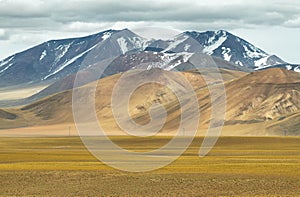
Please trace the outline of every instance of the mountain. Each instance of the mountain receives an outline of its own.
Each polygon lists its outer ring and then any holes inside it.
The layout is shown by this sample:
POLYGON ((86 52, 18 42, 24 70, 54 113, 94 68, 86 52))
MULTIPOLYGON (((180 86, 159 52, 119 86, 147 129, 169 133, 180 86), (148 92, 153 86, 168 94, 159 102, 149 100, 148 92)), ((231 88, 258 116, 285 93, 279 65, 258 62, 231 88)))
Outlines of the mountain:
MULTIPOLYGON (((59 93, 50 95, 32 103, 23 106, 11 108, 3 110, 6 118, 9 114, 17 116, 14 120, 0 119, 0 129, 33 126, 66 124, 72 124, 73 120, 72 105, 72 90, 67 90, 59 93)), ((153 104, 160 103, 167 106, 169 110, 173 110, 174 114, 169 117, 171 122, 167 127, 173 128, 180 113, 175 96, 169 88, 156 83, 149 83, 138 88, 132 95, 130 101, 130 111, 132 115, 142 122, 148 121, 149 117, 147 111, 153 104)), ((156 68, 152 69, 146 70, 141 73, 131 75, 123 86, 133 85, 137 82, 146 78, 170 84, 176 87, 182 88, 183 81, 180 76, 183 75, 190 83, 195 90, 201 90, 206 87, 206 83, 222 83, 222 80, 218 79, 218 72, 216 73, 210 69, 203 69, 201 74, 197 71, 180 72, 166 71, 156 68), (207 82, 202 78, 205 74, 207 82)), ((120 78, 121 74, 116 74, 99 80, 78 88, 83 91, 79 98, 82 103, 86 102, 86 98, 93 95, 93 85, 98 84, 96 91, 96 102, 95 104, 97 113, 100 119, 105 122, 105 126, 113 130, 118 129, 113 117, 111 109, 111 95, 115 85, 120 78)), ((230 81, 243 76, 247 73, 236 71, 221 69, 222 78, 226 81, 230 81)), ((209 97, 205 96, 207 92, 201 96, 208 102, 209 97)), ((204 117, 209 116, 209 111, 205 111, 203 116, 204 117)), ((50 87, 49 91, 53 91, 53 87, 50 87)), ((54 87, 59 88, 58 84, 54 87)), ((190 95, 182 95, 187 97, 190 95)), ((72 81, 72 78, 67 79, 72 81)))
POLYGON ((256 47, 243 39, 223 30, 218 31, 208 31, 204 32, 188 31, 181 34, 172 39, 165 41, 161 40, 155 41, 148 46, 147 50, 160 51, 172 53, 185 52, 191 52, 201 51, 206 54, 226 60, 242 67, 245 67, 252 70, 261 68, 261 67, 274 65, 286 63, 275 55, 271 55, 256 47))
MULTIPOLYGON (((154 68, 160 68, 166 70, 170 70, 185 71, 198 69, 202 70, 206 70, 210 68, 215 67, 243 72, 249 72, 249 70, 238 66, 232 63, 223 60, 219 58, 203 54, 183 53, 166 53, 146 51, 138 51, 140 52, 128 53, 119 56, 111 61, 109 61, 106 69, 102 69, 103 65, 102 62, 93 64, 87 68, 81 70, 74 74, 70 74, 55 81, 39 92, 26 98, 11 100, 0 100, 0 107, 8 107, 25 105, 47 96, 60 92, 84 85, 102 78, 130 70, 137 69, 141 69, 148 70, 154 68), (100 71, 104 72, 102 76, 97 76, 100 71), (76 78, 76 86, 74 83, 76 78)), ((216 72, 213 69, 212 72, 216 72)))
POLYGON ((84 59, 93 49, 97 49, 97 59, 98 61, 123 54, 130 50, 142 48, 143 39, 127 29, 118 31, 114 30, 109 30, 85 37, 59 40, 53 40, 46 42, 20 53, 16 54, 5 59, 0 62, 0 87, 6 86, 17 85, 25 83, 34 83, 46 81, 54 81, 70 74, 76 73, 81 65, 84 59))
MULTIPOLYGON (((221 69, 223 78, 226 79, 225 85, 226 95, 226 114, 224 131, 223 135, 300 135, 298 122, 300 115, 300 73, 278 68, 271 68, 271 69, 254 72, 248 74, 237 71, 225 70, 221 69)), ((66 125, 73 124, 72 107, 72 90, 68 90, 42 99, 26 106, 2 110, 2 120, 0 117, 0 124, 1 128, 26 126, 57 125, 63 125, 64 130, 66 125)), ((181 112, 181 108, 173 92, 168 88, 159 84, 153 83, 140 86, 131 96, 128 109, 132 118, 139 124, 147 124, 150 120, 148 111, 152 105, 159 103, 164 106, 168 115, 166 120, 166 124, 161 132, 167 134, 175 131, 180 121, 181 112)), ((157 81, 165 82, 176 87, 181 87, 183 83, 179 75, 183 74, 190 82, 196 93, 197 98, 201 115, 199 121, 201 131, 207 127, 211 118, 211 103, 210 92, 206 87, 206 83, 198 72, 194 71, 184 72, 165 71, 155 68, 135 74, 134 72, 126 78, 126 84, 122 84, 123 86, 134 85, 137 81, 144 80, 146 76, 157 81)), ((111 96, 113 88, 120 78, 121 74, 116 74, 86 85, 80 88, 83 94, 78 98, 82 104, 88 101, 86 99, 93 95, 93 85, 98 84, 96 91, 95 107, 97 115, 102 126, 113 134, 119 133, 120 129, 116 123, 112 113, 111 102, 111 96)), ((217 80, 209 69, 203 72, 210 80, 215 87, 219 86, 221 81, 217 80)), ((189 104, 190 94, 181 95, 185 103, 189 104)), ((191 118, 195 116, 197 112, 192 110, 187 116, 191 118)), ((84 117, 89 117, 86 113, 82 112, 84 117)), ((127 118, 118 117, 126 122, 127 118)), ((189 107, 188 104, 183 107, 189 107)), ((157 114, 158 117, 162 114, 157 114)))
POLYGON ((91 71, 87 70, 95 63, 112 58, 117 58, 114 62, 110 62, 112 67, 107 69, 106 75, 114 74, 134 68, 138 64, 143 63, 144 66, 163 68, 167 70, 173 69, 182 70, 187 70, 194 66, 190 64, 189 58, 195 53, 203 53, 212 56, 219 67, 224 68, 249 72, 258 69, 265 68, 270 66, 286 64, 285 62, 276 56, 270 55, 246 41, 228 32, 222 30, 218 31, 196 32, 194 31, 182 33, 169 40, 148 40, 141 37, 127 29, 121 30, 108 30, 92 35, 84 37, 59 40, 52 40, 41 44, 22 52, 11 56, 1 61, 0 62, 0 87, 14 86, 18 85, 42 83, 49 84, 57 81, 80 70, 91 71), (117 57, 130 54, 121 61, 117 57), (123 65, 127 60, 131 65, 123 65), (152 52, 152 54, 147 54, 143 52, 152 52), (121 63, 118 67, 115 63, 121 63), (150 60, 155 62, 150 64, 150 60), (148 60, 142 58, 150 58, 148 60))
POLYGON ((247 121, 258 122, 271 121, 280 119, 282 116, 286 116, 300 111, 300 75, 299 73, 278 68, 274 68, 266 70, 260 71, 250 74, 230 82, 225 85, 226 89, 227 103, 227 116, 228 124, 240 123, 241 124, 249 122, 247 121))
POLYGON ((297 113, 292 113, 288 115, 284 116, 282 116, 277 120, 279 121, 273 122, 271 125, 270 123, 266 129, 269 133, 270 132, 274 133, 278 135, 291 136, 299 135, 300 121, 300 112, 295 112, 297 113))

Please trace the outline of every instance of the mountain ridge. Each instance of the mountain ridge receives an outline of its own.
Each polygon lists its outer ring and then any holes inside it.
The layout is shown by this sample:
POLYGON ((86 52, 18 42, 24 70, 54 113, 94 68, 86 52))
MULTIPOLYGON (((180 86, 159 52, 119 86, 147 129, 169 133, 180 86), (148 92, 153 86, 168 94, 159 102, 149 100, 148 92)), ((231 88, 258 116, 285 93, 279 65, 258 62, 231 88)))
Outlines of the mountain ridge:
MULTIPOLYGON (((0 87, 17 85, 26 83, 30 84, 48 81, 51 83, 67 76, 75 73, 80 69, 84 69, 90 65, 82 65, 86 57, 92 52, 96 50, 100 56, 96 58, 98 61, 112 57, 117 57, 125 54, 129 52, 134 53, 144 51, 160 52, 166 55, 174 53, 176 54, 200 52, 219 58, 237 65, 241 68, 251 71, 258 69, 263 69, 274 66, 287 64, 276 56, 268 54, 252 45, 246 41, 224 30, 217 31, 195 32, 197 31, 184 32, 168 40, 148 40, 127 29, 122 30, 108 30, 87 36, 75 38, 69 38, 57 40, 50 40, 4 59, 0 63, 0 87)), ((188 61, 181 61, 176 67, 188 61)), ((297 67, 290 68, 298 71, 297 67)))

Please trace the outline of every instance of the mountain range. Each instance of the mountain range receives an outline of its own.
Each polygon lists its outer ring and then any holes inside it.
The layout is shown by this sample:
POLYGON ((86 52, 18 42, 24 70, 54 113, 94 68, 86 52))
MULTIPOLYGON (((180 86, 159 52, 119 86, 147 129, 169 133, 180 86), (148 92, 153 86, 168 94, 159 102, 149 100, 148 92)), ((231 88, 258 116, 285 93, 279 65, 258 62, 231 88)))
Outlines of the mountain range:
MULTIPOLYGON (((280 68, 272 68, 272 69, 248 73, 237 71, 232 71, 225 69, 221 69, 221 73, 225 82, 226 98, 226 105, 225 126, 223 130, 223 135, 300 135, 298 122, 300 115, 300 74, 280 68)), ((66 125, 73 125, 74 119, 72 111, 72 90, 68 90, 49 96, 27 105, 13 108, 7 108, 0 110, 0 125, 1 129, 30 127, 29 132, 36 126, 40 132, 46 130, 50 126, 56 125, 56 129, 60 131, 66 129, 66 125)), ((149 83, 140 87, 132 94, 128 108, 132 119, 139 124, 143 125, 148 123, 150 119, 148 111, 152 105, 159 103, 165 107, 167 114, 166 123, 160 132, 167 135, 174 134, 180 122, 181 111, 181 107, 173 92, 169 88, 153 83, 149 83)), ((201 115, 199 121, 200 128, 199 133, 203 135, 202 131, 208 128, 212 113, 210 93, 206 83, 202 76, 205 74, 209 80, 214 81, 216 87, 224 83, 215 78, 215 74, 209 69, 203 70, 202 75, 197 71, 186 71, 182 72, 166 71, 157 68, 143 71, 142 73, 130 75, 127 79, 127 84, 132 84, 144 77, 150 77, 151 79, 181 86, 182 82, 180 76, 181 74, 187 79, 194 89, 198 102, 201 115)), ((80 87, 82 93, 78 98, 82 104, 87 102, 87 98, 94 95, 92 87, 96 84, 102 84, 97 86, 95 94, 95 110, 101 124, 102 128, 114 135, 123 133, 122 132, 115 120, 111 105, 111 98, 114 87, 122 75, 116 74, 99 80, 80 87)), ((194 117, 197 112, 192 110, 188 115, 187 119, 194 117)), ((186 94, 181 98, 188 101, 191 95, 186 94)), ((82 112, 82 116, 88 118, 89 116, 86 112, 82 112)), ((189 107, 189 102, 183 102, 187 104, 182 107, 189 107)))
POLYGON ((85 59, 90 59, 96 58, 98 62, 104 60, 111 58, 120 59, 113 61, 111 67, 109 65, 105 76, 119 73, 133 68, 137 65, 144 65, 150 68, 157 67, 167 70, 172 70, 176 69, 185 70, 194 65, 187 65, 192 54, 199 52, 213 57, 220 68, 224 68, 249 72, 256 70, 272 67, 279 67, 291 70, 300 71, 299 65, 292 65, 287 63, 275 55, 271 55, 256 47, 243 39, 223 30, 217 31, 198 32, 192 31, 184 32, 168 40, 164 40, 146 39, 127 29, 121 30, 109 30, 85 37, 64 39, 60 40, 51 40, 6 58, 0 62, 0 87, 16 86, 27 84, 48 84, 61 79, 80 70, 89 70, 92 63, 87 63, 85 59), (134 65, 126 64, 126 59, 135 58, 134 65))
MULTIPOLYGON (((226 107, 224 135, 300 135, 298 121, 300 117, 300 66, 289 64, 274 55, 269 54, 251 44, 243 39, 223 30, 202 32, 184 32, 167 40, 146 39, 125 28, 124 30, 109 30, 85 37, 49 41, 22 52, 9 57, 0 62, 0 87, 2 92, 15 90, 24 93, 26 87, 44 87, 29 96, 0 101, 0 129, 11 133, 13 128, 20 132, 46 132, 46 135, 58 134, 74 123, 74 119, 72 111, 72 98, 73 90, 82 90, 83 94, 77 97, 82 103, 86 102, 86 98, 95 96, 95 104, 96 114, 102 122, 101 126, 113 135, 123 134, 115 120, 112 110, 111 98, 114 87, 124 72, 142 69, 138 74, 134 72, 127 77, 124 86, 129 86, 147 78, 176 86, 182 87, 184 83, 181 77, 185 77, 194 90, 199 106, 200 115, 199 124, 199 134, 204 136, 212 117, 212 106, 211 93, 208 84, 214 88, 225 87, 226 97, 226 107), (98 84, 96 92, 92 92, 94 84, 98 84), (104 73, 100 77, 99 72, 104 73)), ((137 123, 143 125, 147 124, 151 119, 148 112, 154 104, 160 104, 164 107, 167 114, 166 123, 160 132, 165 135, 174 134, 180 123, 181 107, 174 93, 170 88, 154 83, 141 85, 131 96, 128 108, 132 119, 137 123)), ((191 107, 189 101, 192 94, 186 93, 181 95, 185 104, 183 108, 191 107)), ((197 110, 191 110, 186 118, 191 119, 196 116, 197 110)), ((214 100, 219 100, 223 97, 219 92, 214 100)), ((88 118, 87 113, 81 116, 88 118)), ((128 121, 124 116, 123 121, 128 121)))

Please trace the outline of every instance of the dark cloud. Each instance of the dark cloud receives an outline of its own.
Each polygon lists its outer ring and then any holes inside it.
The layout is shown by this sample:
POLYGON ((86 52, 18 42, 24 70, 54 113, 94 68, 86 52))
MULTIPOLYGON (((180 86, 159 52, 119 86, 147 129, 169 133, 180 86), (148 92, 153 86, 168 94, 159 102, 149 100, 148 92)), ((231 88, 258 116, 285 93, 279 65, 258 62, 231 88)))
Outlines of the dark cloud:
POLYGON ((228 25, 228 28, 235 26, 243 27, 249 25, 273 25, 293 27, 298 23, 290 22, 299 18, 300 8, 300 3, 295 3, 295 1, 287 1, 281 0, 273 1, 269 0, 248 2, 235 0, 222 2, 220 1, 199 1, 200 3, 191 0, 179 1, 161 1, 129 0, 123 1, 109 0, 85 0, 81 1, 77 0, 64 0, 66 1, 49 0, 2 0, 0 3, 0 27, 5 28, 21 27, 28 28, 40 26, 40 27, 57 28, 57 26, 65 25, 77 21, 89 23, 102 22, 110 22, 125 21, 130 22, 145 21, 195 23, 218 23, 219 21, 228 25))
MULTIPOLYGON (((203 0, 199 1, 191 0, 127 0, 123 1, 119 0, 66 0, 62 1, 58 0, 0 0, 0 40, 6 40, 21 39, 20 42, 36 44, 37 41, 50 38, 69 37, 82 33, 82 35, 110 28, 121 28, 125 27, 132 28, 139 26, 152 26, 169 27, 184 30, 207 30, 224 29, 228 30, 262 28, 276 27, 300 29, 300 2, 293 0, 254 0, 250 1, 240 0, 228 0, 224 1, 216 0, 203 0)), ((10 43, 5 43, 6 47, 12 45, 13 41, 10 43)))

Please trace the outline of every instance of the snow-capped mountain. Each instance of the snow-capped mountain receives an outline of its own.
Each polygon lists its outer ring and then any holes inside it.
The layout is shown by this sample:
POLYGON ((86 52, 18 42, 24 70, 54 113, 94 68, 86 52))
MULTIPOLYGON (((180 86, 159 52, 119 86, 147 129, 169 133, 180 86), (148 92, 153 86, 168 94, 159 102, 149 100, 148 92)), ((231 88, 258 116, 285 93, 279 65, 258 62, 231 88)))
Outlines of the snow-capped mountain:
POLYGON ((59 40, 53 40, 46 42, 27 50, 9 57, 0 62, 0 86, 16 85, 24 83, 31 83, 56 80, 76 72, 79 68, 86 55, 98 46, 97 51, 97 61, 104 59, 121 55, 129 51, 137 49, 143 49, 145 40, 139 36, 128 30, 124 29, 125 30, 109 30, 85 37, 59 40))
POLYGON ((269 65, 275 65, 279 64, 286 63, 275 55, 271 55, 256 47, 243 39, 236 36, 226 31, 222 30, 220 31, 210 31, 202 33, 192 32, 185 32, 189 35, 200 42, 204 47, 203 52, 211 55, 223 58, 224 60, 232 62, 238 65, 247 67, 253 69, 263 67, 269 65))
POLYGON ((142 64, 148 68, 157 67, 169 70, 174 69, 185 70, 190 67, 190 59, 195 52, 213 56, 219 67, 230 69, 247 71, 251 71, 277 65, 284 65, 288 64, 276 56, 270 55, 246 41, 226 31, 188 32, 184 32, 168 40, 148 40, 141 37, 127 29, 121 30, 109 30, 85 37, 59 40, 52 40, 44 43, 0 61, 0 87, 30 83, 50 82, 55 81, 77 72, 79 68, 83 69, 93 64, 85 64, 86 67, 82 67, 82 63, 87 55, 92 54, 92 59, 99 61, 114 57, 125 56, 112 62, 111 67, 107 69, 107 74, 113 74, 136 68, 142 64), (143 51, 152 53, 146 55, 143 51), (125 54, 131 54, 128 58, 125 54))
POLYGON ((262 50, 258 48, 246 41, 224 30, 219 31, 195 32, 196 31, 189 32, 185 32, 177 36, 173 39, 165 41, 159 40, 153 43, 146 49, 157 51, 170 52, 190 52, 201 51, 206 54, 224 59, 225 60, 246 68, 253 69, 257 69, 262 68, 266 66, 269 66, 286 63, 275 55, 270 55, 262 50))

